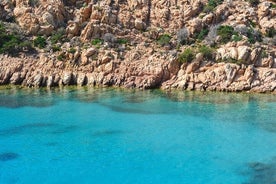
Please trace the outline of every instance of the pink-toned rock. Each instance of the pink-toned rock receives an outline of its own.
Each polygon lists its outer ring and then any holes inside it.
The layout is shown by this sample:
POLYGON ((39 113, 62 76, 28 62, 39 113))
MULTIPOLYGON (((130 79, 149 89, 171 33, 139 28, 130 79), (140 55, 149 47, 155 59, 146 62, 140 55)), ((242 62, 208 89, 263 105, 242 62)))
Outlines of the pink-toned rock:
POLYGON ((14 73, 13 73, 12 77, 10 79, 10 83, 13 84, 17 85, 21 83, 22 81, 23 80, 20 72, 16 72, 14 73))
POLYGON ((199 63, 197 62, 193 62, 187 66, 186 73, 189 74, 195 71, 199 68, 199 63))
POLYGON ((68 25, 66 29, 67 33, 72 36, 77 36, 79 33, 79 29, 80 31, 79 26, 77 22, 70 21, 69 23, 68 21, 68 25))
POLYGON ((144 30, 146 26, 145 27, 145 23, 141 20, 137 19, 135 21, 135 28, 139 30, 144 30))
POLYGON ((233 64, 226 64, 225 67, 225 72, 227 80, 227 85, 231 84, 233 81, 236 75, 237 71, 237 66, 233 64))
POLYGON ((107 55, 103 56, 103 58, 101 60, 101 64, 109 63, 112 59, 112 57, 108 55, 107 55))
POLYGON ((78 86, 82 86, 86 84, 87 80, 87 76, 83 73, 79 73, 77 76, 77 84, 78 86))
POLYGON ((65 85, 70 85, 71 84, 72 76, 72 72, 65 72, 63 75, 62 80, 62 84, 65 85))
POLYGON ((32 82, 35 87, 40 87, 43 79, 43 77, 40 72, 39 74, 35 75, 33 81, 34 82, 32 82))
POLYGON ((250 85, 253 80, 254 74, 254 67, 255 66, 251 65, 247 67, 245 71, 244 75, 246 82, 250 85))
POLYGON ((238 60, 244 61, 247 62, 250 55, 250 48, 247 46, 240 46, 237 48, 238 52, 238 60))
POLYGON ((230 58, 236 59, 237 61, 238 57, 238 51, 235 47, 231 47, 230 49, 229 47, 229 54, 230 58))

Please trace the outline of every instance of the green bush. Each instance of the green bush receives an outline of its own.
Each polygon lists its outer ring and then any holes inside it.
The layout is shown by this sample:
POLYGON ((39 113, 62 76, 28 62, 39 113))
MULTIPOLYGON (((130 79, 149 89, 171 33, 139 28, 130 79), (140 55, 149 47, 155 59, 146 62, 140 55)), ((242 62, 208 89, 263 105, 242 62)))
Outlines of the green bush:
POLYGON ((28 3, 31 7, 35 7, 39 5, 39 0, 29 0, 28 3))
POLYGON ((91 43, 92 45, 96 46, 97 45, 101 45, 103 42, 103 40, 98 38, 96 38, 92 40, 91 43))
POLYGON ((262 50, 261 54, 261 58, 265 58, 268 57, 268 53, 264 50, 262 50))
POLYGON ((167 34, 164 34, 162 35, 158 38, 157 43, 162 46, 168 45, 170 43, 171 37, 171 36, 167 34))
POLYGON ((188 48, 184 50, 178 57, 178 61, 181 63, 191 62, 195 57, 195 54, 192 49, 188 48))
POLYGON ((235 29, 231 26, 225 25, 227 26, 220 26, 217 31, 218 35, 221 37, 221 41, 222 43, 226 43, 230 41, 232 37, 232 35, 238 34, 233 30, 235 29))
POLYGON ((52 47, 53 52, 61 51, 61 50, 60 46, 54 45, 52 47))
POLYGON ((217 6, 223 3, 224 0, 209 0, 208 3, 208 5, 216 7, 217 6))
POLYGON ((5 53, 9 54, 13 56, 17 55, 20 52, 28 52, 33 50, 33 49, 30 42, 26 40, 25 40, 17 33, 8 33, 6 30, 4 25, 0 22, 0 54, 5 53))
POLYGON ((276 35, 276 31, 274 27, 273 28, 269 28, 267 32, 266 31, 266 36, 272 38, 276 35))
POLYGON ((213 57, 214 49, 208 46, 204 45, 202 47, 201 45, 198 49, 198 52, 202 53, 205 59, 209 59, 209 60, 213 59, 213 57))
POLYGON ((242 60, 238 60, 230 57, 228 58, 224 58, 220 61, 222 61, 226 63, 230 63, 241 64, 244 62, 242 60))
POLYGON ((242 36, 240 35, 234 35, 233 37, 233 41, 237 42, 242 40, 242 36))
POLYGON ((209 13, 214 11, 215 7, 211 6, 207 4, 208 5, 204 6, 203 11, 205 13, 209 13))
POLYGON ((46 40, 43 36, 39 36, 33 40, 33 42, 34 46, 40 48, 40 49, 45 48, 46 44, 46 40))
POLYGON ((205 39, 204 38, 208 35, 209 31, 207 28, 205 28, 201 29, 201 31, 197 34, 196 35, 196 39, 201 41, 205 39))
POLYGON ((207 5, 203 8, 203 12, 208 13, 213 11, 218 5, 222 4, 224 0, 208 0, 208 1, 207 5))
POLYGON ((119 39, 117 41, 118 44, 127 44, 128 42, 128 40, 123 38, 119 39))
POLYGON ((17 50, 18 47, 21 42, 20 38, 18 36, 14 35, 1 35, 0 38, 1 41, 0 46, 0 53, 12 53, 12 52, 17 50))
POLYGON ((249 29, 246 36, 248 37, 248 42, 252 44, 254 44, 256 41, 261 42, 262 40, 262 36, 260 32, 253 29, 249 29))
POLYGON ((65 34, 63 30, 60 30, 58 31, 54 34, 52 35, 50 39, 52 44, 56 44, 57 43, 62 42, 64 35, 65 34))
POLYGON ((249 25, 253 28, 255 28, 257 24, 253 21, 250 19, 248 19, 248 21, 249 25))
POLYGON ((259 0, 247 0, 251 6, 256 6, 261 2, 259 0))
POLYGON ((65 53, 62 53, 58 55, 57 58, 59 61, 64 61, 66 58, 64 54, 65 53))
POLYGON ((74 54, 76 51, 76 49, 74 48, 70 48, 68 51, 69 53, 74 54))

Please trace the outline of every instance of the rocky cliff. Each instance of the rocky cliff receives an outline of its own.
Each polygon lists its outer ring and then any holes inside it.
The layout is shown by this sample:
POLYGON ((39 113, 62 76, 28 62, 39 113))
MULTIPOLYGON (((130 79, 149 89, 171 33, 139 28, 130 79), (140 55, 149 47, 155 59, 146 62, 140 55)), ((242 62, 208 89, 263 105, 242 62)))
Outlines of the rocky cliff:
POLYGON ((31 87, 71 85, 88 85, 121 86, 131 88, 157 88, 170 89, 174 88, 196 90, 243 91, 270 92, 276 92, 276 1, 259 0, 136 0, 71 0, 67 1, 57 0, 1 0, 0 5, 0 70, 0 84, 17 84, 31 87))

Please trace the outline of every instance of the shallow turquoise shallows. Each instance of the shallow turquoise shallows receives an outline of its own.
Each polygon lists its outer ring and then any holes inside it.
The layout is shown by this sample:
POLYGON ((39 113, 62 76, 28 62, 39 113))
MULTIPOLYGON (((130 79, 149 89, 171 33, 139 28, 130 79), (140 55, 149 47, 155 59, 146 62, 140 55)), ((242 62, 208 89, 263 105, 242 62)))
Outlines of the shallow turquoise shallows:
POLYGON ((271 184, 276 182, 276 95, 254 94, 244 94, 185 92, 138 91, 115 89, 69 88, 51 90, 41 89, 20 89, 13 87, 8 87, 0 89, 0 184, 40 184, 45 183, 56 184, 167 184, 271 184))

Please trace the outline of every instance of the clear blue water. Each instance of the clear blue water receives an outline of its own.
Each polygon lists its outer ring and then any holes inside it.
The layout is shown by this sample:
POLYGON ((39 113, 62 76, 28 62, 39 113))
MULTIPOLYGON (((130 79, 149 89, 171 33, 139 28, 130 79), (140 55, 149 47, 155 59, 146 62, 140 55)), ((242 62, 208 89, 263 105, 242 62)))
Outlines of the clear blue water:
POLYGON ((266 95, 188 92, 175 92, 167 93, 156 90, 152 91, 137 91, 114 89, 69 88, 51 90, 41 89, 20 89, 13 87, 0 89, 0 184, 13 183, 27 184, 34 183, 49 183, 53 184, 68 183, 133 184, 206 184, 275 183, 276 167, 276 95, 266 95))

